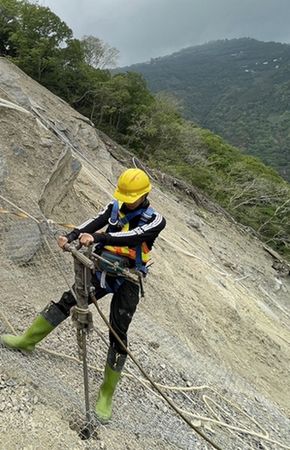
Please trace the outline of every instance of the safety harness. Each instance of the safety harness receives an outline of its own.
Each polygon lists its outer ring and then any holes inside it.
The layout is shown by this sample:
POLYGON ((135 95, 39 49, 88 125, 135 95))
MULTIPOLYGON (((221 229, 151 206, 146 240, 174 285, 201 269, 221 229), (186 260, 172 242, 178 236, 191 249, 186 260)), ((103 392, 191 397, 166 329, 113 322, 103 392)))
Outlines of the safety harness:
MULTIPOLYGON (((119 247, 106 245, 102 246, 102 251, 101 255, 107 260, 116 264, 116 270, 112 269, 112 265, 100 264, 100 270, 95 273, 100 282, 101 286, 109 292, 116 292, 125 279, 118 272, 118 267, 129 267, 128 258, 134 260, 135 269, 145 275, 148 271, 146 265, 150 257, 149 250, 145 242, 131 248, 125 246, 119 247), (107 274, 117 277, 109 282, 105 279, 107 274)), ((128 231, 130 221, 139 215, 140 217, 137 227, 141 227, 150 221, 155 212, 155 211, 152 207, 140 208, 131 212, 124 214, 120 211, 122 203, 116 200, 113 204, 107 232, 113 233, 121 230, 128 231)), ((98 250, 101 250, 100 245, 98 250)))

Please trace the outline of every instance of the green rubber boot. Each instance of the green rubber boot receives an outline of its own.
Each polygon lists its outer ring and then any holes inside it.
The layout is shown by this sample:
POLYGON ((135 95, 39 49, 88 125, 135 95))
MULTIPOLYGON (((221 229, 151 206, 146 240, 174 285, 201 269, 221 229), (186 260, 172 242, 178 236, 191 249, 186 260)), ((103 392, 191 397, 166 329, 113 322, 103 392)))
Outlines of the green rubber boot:
POLYGON ((104 379, 99 391, 97 400, 96 405, 95 412, 97 417, 101 423, 107 423, 110 419, 112 415, 112 407, 113 397, 116 387, 121 376, 121 372, 123 368, 127 355, 119 354, 117 353, 110 347, 108 354, 107 362, 105 368, 104 379))
POLYGON ((23 334, 19 336, 9 335, 2 335, 0 338, 0 342, 9 348, 14 349, 22 350, 30 352, 35 349, 35 345, 39 342, 51 332, 55 327, 49 322, 41 315, 38 315, 35 319, 31 325, 23 334))

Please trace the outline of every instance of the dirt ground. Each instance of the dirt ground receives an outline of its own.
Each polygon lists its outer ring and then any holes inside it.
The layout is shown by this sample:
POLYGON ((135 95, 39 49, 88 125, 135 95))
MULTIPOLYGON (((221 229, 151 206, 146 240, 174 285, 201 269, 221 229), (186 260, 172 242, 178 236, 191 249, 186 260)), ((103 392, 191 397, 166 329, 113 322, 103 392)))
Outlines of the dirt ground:
MULTIPOLYGON (((289 276, 283 276, 272 268, 273 260, 258 239, 221 213, 213 213, 199 206, 182 191, 170 190, 161 184, 154 183, 154 188, 150 196, 153 206, 166 217, 167 224, 153 251, 154 264, 145 285, 146 295, 141 301, 130 329, 130 347, 153 378, 164 385, 172 385, 188 389, 184 391, 166 391, 181 408, 194 413, 197 426, 224 449, 271 449, 290 448, 290 388, 289 384, 290 340, 289 276), (248 429, 248 433, 228 428, 220 422, 239 428, 248 429), (213 422, 200 419, 205 416, 213 422)), ((78 224, 93 216, 110 200, 117 177, 124 168, 109 152, 110 146, 84 118, 62 101, 32 80, 5 59, 0 59, 0 232, 0 269, 1 281, 0 332, 8 331, 7 318, 17 331, 23 330, 48 301, 58 299, 66 285, 57 265, 43 241, 42 234, 34 220, 15 214, 17 210, 8 200, 41 221, 45 217, 60 225, 78 224)), ((81 441, 76 431, 83 409, 82 372, 78 363, 38 351, 27 357, 0 347, 1 368, 0 389, 0 449, 70 448, 125 449, 181 449, 211 448, 185 424, 151 391, 133 379, 125 376, 117 393, 113 421, 107 426, 98 426, 95 438, 91 441, 81 441)), ((44 341, 43 347, 70 356, 77 356, 75 334, 70 324, 65 322, 44 341)), ((93 403, 100 381, 106 350, 98 335, 90 337, 90 362, 101 370, 90 369, 91 397, 93 403)), ((54 242, 50 240, 54 255, 69 280, 73 278, 70 256, 59 253, 54 242)), ((94 311, 95 327, 107 338, 106 326, 94 311)), ((127 366, 139 377, 138 371, 130 361, 127 366)), ((108 299, 102 302, 102 308, 108 313, 108 299)))

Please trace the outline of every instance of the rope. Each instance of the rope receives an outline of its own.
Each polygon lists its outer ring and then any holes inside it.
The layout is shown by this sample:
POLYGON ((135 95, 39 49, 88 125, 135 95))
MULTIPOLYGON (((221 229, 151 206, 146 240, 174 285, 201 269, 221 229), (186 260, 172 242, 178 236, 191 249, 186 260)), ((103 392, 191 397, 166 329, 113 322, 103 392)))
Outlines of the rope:
MULTIPOLYGON (((159 397, 163 398, 178 415, 198 434, 215 448, 221 450, 219 446, 213 442, 192 423, 186 416, 187 415, 202 422, 215 424, 222 427, 226 428, 231 431, 235 431, 249 435, 279 446, 284 449, 290 450, 290 447, 280 442, 270 438, 268 432, 250 416, 237 406, 232 403, 209 386, 201 386, 183 387, 163 385, 159 383, 155 383, 143 369, 129 350, 124 346, 129 356, 147 380, 142 380, 131 374, 125 374, 126 376, 135 378, 145 387, 159 397), (197 415, 181 409, 161 390, 186 393, 203 389, 208 389, 215 393, 234 407, 254 423, 263 433, 259 433, 239 427, 228 424, 223 421, 219 420, 216 414, 209 404, 209 401, 216 405, 217 408, 225 412, 214 400, 207 396, 203 396, 203 400, 212 413, 217 419, 213 419, 197 415), (148 386, 148 382, 158 391, 159 395, 148 386)), ((61 357, 74 362, 83 363, 79 359, 56 352, 44 349, 40 347, 40 351, 56 356, 61 357)), ((59 270, 75 297, 75 294, 71 287, 50 246, 44 235, 44 240, 59 269, 59 270)), ((0 195, 0 198, 15 208, 23 214, 23 217, 28 217, 40 224, 37 219, 4 197, 0 195)), ((15 330, 10 323, 4 313, 0 309, 0 314, 6 324, 11 331, 16 334, 15 330)), ((99 309, 96 301, 93 301, 102 318, 110 329, 110 325, 105 317, 99 309)), ((100 371, 101 369, 91 365, 88 365, 89 368, 100 371)), ((116 334, 116 339, 120 339, 116 334)), ((124 344, 120 341, 120 345, 124 344)), ((111 329, 112 333, 115 330, 111 329)))
MULTIPOLYGON (((36 109, 32 107, 32 111, 44 122, 46 127, 52 129, 56 135, 72 149, 80 158, 84 160, 97 171, 112 185, 114 185, 109 178, 104 175, 104 171, 102 171, 97 167, 81 153, 74 146, 61 132, 43 117, 36 109)), ((215 423, 222 426, 255 436, 276 444, 286 449, 290 449, 290 447, 270 439, 263 435, 246 430, 231 426, 228 424, 208 418, 195 415, 186 411, 185 413, 198 418, 204 421, 215 423)), ((165 386, 154 382, 154 387, 161 387, 164 389, 180 392, 189 392, 193 390, 204 389, 206 388, 211 390, 213 389, 207 386, 193 387, 187 387, 165 386)), ((19 210, 19 213, 11 213, 23 218, 30 218, 39 224, 38 220, 2 196, 0 194, 0 198, 19 210)), ((59 264, 46 238, 45 239, 45 243, 67 284, 76 299, 75 294, 59 264)), ((206 263, 206 261, 189 252, 186 251, 164 238, 162 239, 178 251, 187 256, 196 258, 206 263)), ((40 348, 40 350, 52 355, 61 357, 79 363, 82 362, 76 358, 72 357, 48 350, 40 348)), ((3 320, 15 335, 16 334, 15 330, 1 310, 0 311, 3 320)), ((155 187, 155 189, 164 197, 172 202, 173 199, 165 194, 159 189, 155 187)), ((139 164, 148 175, 152 180, 152 178, 148 172, 138 159, 139 164)), ((75 228, 72 224, 62 224, 58 224, 68 228, 75 228)), ((230 275, 215 269, 220 275, 228 276, 230 275)), ((1 208, 0 209, 0 213, 4 214, 10 212, 1 208)), ((136 168, 137 166, 135 160, 137 159, 133 156, 132 161, 136 168)), ((254 423, 262 429, 252 417, 248 416, 254 423)), ((87 366, 95 370, 102 370, 100 369, 90 365, 87 366)), ((146 380, 137 380, 146 386, 146 380)), ((18 109, 24 112, 29 112, 18 106, 18 109)), ((234 405, 239 411, 245 414, 241 409, 234 405)), ((214 412, 205 401, 210 410, 215 414, 214 412)), ((6 100, 6 105, 1 106, 10 106, 6 100)), ((1 90, 7 94, 6 91, 1 88, 1 90)))
MULTIPOLYGON (((95 166, 92 162, 92 161, 85 157, 84 154, 79 151, 62 132, 60 132, 56 126, 55 126, 40 113, 36 108, 32 107, 32 111, 42 120, 46 128, 52 130, 57 137, 63 142, 70 147, 74 154, 77 154, 80 158, 88 163, 89 167, 93 167, 96 171, 98 171, 113 187, 114 185, 110 179, 104 175, 104 171, 102 171, 95 166)), ((95 175, 90 172, 90 175, 98 182, 100 181, 96 179, 95 175)), ((108 195, 112 196, 111 195, 108 191, 106 191, 108 195)))
POLYGON ((220 271, 214 263, 209 264, 205 259, 201 258, 194 254, 183 249, 170 240, 161 235, 159 238, 164 241, 169 245, 180 253, 184 255, 198 260, 202 262, 209 267, 214 270, 218 273, 223 276, 230 277, 230 274, 220 271))
MULTIPOLYGON (((160 236, 160 239, 164 241, 173 248, 180 253, 184 255, 189 257, 194 258, 202 262, 214 270, 219 274, 226 277, 231 277, 231 275, 225 272, 220 271, 216 265, 212 263, 210 264, 204 259, 199 257, 191 252, 189 252, 180 247, 176 244, 163 236, 160 236)), ((0 208, 0 213, 6 214, 10 213, 11 214, 15 214, 20 217, 25 218, 29 217, 35 221, 39 224, 41 223, 32 216, 25 212, 19 208, 17 206, 0 195, 0 198, 16 208, 20 209, 21 213, 15 213, 11 211, 5 210, 2 208, 0 208)), ((53 224, 65 227, 65 228, 74 229, 76 225, 70 224, 55 222, 50 219, 44 218, 48 224, 48 225, 53 224)), ((234 281, 239 281, 238 279, 234 281)), ((175 233, 175 235, 179 235, 175 233)))
POLYGON ((92 293, 91 295, 92 300, 96 307, 99 314, 105 323, 123 349, 128 355, 141 372, 143 375, 158 392, 161 396, 169 405, 183 420, 188 425, 200 436, 206 441, 214 448, 218 450, 223 450, 220 446, 215 443, 202 432, 195 426, 190 421, 176 406, 172 400, 165 394, 163 392, 152 379, 144 370, 128 348, 124 344, 122 340, 121 340, 119 336, 112 327, 100 309, 98 305, 96 297, 92 293))
MULTIPOLYGON (((40 223, 35 217, 31 215, 27 212, 16 205, 12 202, 10 201, 6 198, 1 195, 0 194, 0 198, 4 201, 6 202, 11 206, 12 206, 22 213, 22 215, 19 215, 19 212, 17 215, 24 218, 28 217, 30 218, 38 224, 40 223)), ((7 213, 8 211, 1 208, 0 213, 7 213)))
MULTIPOLYGON (((192 386, 188 387, 167 385, 155 382, 154 381, 155 386, 161 389, 173 392, 182 393, 193 403, 193 402, 186 394, 186 392, 190 392, 208 390, 214 393, 244 415, 250 420, 265 433, 263 434, 259 433, 239 427, 233 426, 218 419, 217 420, 195 414, 177 407, 178 412, 189 415, 194 419, 202 422, 215 424, 222 427, 258 438, 277 445, 284 449, 289 450, 290 446, 285 445, 280 442, 273 439, 269 438, 269 433, 256 421, 235 404, 231 402, 217 391, 208 385, 192 386)), ((75 357, 51 350, 38 346, 37 350, 55 357, 58 357, 78 364, 82 364, 81 360, 75 357)), ((130 379, 134 379, 141 384, 158 398, 164 398, 158 394, 147 385, 151 383, 148 380, 139 378, 128 369, 121 374, 130 379)), ((17 334, 14 328, 0 308, 0 315, 10 331, 15 335, 17 334)), ((216 417, 216 414, 209 405, 208 401, 214 401, 209 397, 204 395, 202 398, 205 403, 216 417)), ((110 346, 100 332, 95 327, 94 330, 99 336, 107 347, 110 346)), ((103 368, 88 364, 88 368, 94 371, 103 372, 103 368)), ((222 409, 219 405, 215 403, 218 408, 222 409)))

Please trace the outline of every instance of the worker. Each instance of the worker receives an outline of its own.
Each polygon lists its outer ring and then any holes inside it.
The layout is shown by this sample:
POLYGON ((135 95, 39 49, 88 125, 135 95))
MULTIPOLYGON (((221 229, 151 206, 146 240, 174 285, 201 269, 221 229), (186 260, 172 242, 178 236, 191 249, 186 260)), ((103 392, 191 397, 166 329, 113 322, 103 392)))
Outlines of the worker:
MULTIPOLYGON (((119 177, 113 200, 93 219, 87 221, 68 234, 58 237, 58 246, 63 249, 66 244, 78 239, 80 244, 84 246, 94 245, 94 252, 98 253, 106 259, 112 262, 116 262, 123 267, 135 269, 146 275, 150 258, 150 251, 156 238, 166 225, 165 219, 151 207, 147 197, 151 189, 151 184, 146 172, 136 168, 131 168, 124 171, 119 177), (105 232, 98 232, 105 227, 105 232)), ((110 266, 102 268, 102 264, 92 276, 91 282, 95 289, 95 297, 99 299, 109 293, 113 293, 110 308, 110 324, 127 348, 127 332, 139 300, 139 285, 123 277, 110 272, 110 266)), ((69 317, 71 308, 77 303, 71 291, 66 291, 59 301, 49 303, 26 331, 21 336, 5 335, 1 336, 1 342, 9 348, 27 351, 33 351, 36 345, 64 320, 69 317)), ((106 423, 111 417, 113 395, 126 360, 127 354, 110 331, 109 338, 110 344, 108 352, 103 381, 98 394, 95 411, 98 418, 102 423, 106 423)))

